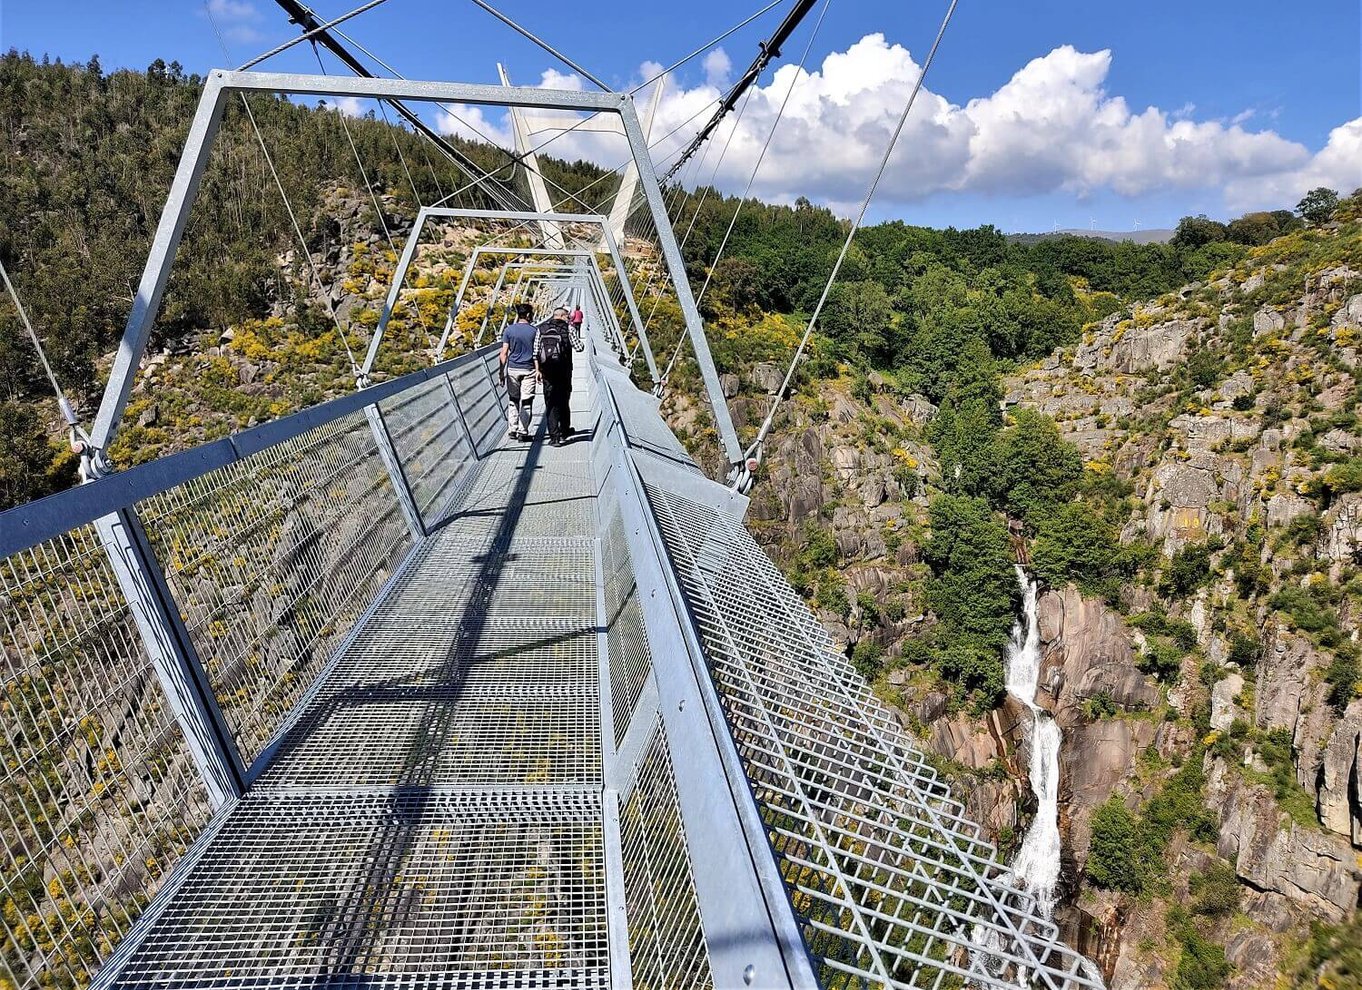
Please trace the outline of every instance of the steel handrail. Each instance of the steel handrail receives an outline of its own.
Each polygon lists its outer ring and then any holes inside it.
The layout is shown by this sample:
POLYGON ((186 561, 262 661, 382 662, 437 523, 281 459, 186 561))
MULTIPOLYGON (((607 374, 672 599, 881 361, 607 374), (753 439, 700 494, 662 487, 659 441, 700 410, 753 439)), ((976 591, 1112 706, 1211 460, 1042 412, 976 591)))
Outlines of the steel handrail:
POLYGON ((450 360, 327 401, 244 431, 102 477, 89 483, 0 512, 0 559, 21 552, 73 529, 294 438, 303 433, 407 391, 441 375, 482 360, 497 345, 489 345, 450 360))

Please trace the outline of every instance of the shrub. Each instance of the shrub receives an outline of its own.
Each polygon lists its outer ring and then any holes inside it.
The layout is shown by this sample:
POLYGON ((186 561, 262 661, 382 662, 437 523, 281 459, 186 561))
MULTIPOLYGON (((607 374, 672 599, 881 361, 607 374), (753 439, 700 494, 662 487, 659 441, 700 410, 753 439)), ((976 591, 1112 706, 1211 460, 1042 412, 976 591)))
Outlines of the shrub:
POLYGON ((1357 686, 1362 677, 1362 666, 1359 662, 1355 648, 1349 643, 1339 649, 1325 674, 1325 678, 1330 686, 1327 696, 1327 701, 1336 713, 1341 715, 1357 693, 1357 686))
POLYGON ((1166 566, 1160 588, 1161 593, 1171 599, 1181 599, 1189 596, 1209 581, 1211 577, 1211 555, 1221 548, 1216 542, 1210 541, 1200 544, 1191 544, 1181 549, 1166 566))
POLYGON ((1191 908, 1194 914, 1221 917, 1229 915, 1239 908, 1240 886, 1234 869, 1226 862, 1217 859, 1206 871, 1192 874, 1189 885, 1192 896, 1191 908))
POLYGON ((815 596, 815 601, 819 608, 833 612, 845 618, 850 615, 850 603, 844 583, 837 576, 827 575, 819 582, 815 596))
POLYGON ((1149 674, 1164 683, 1173 683, 1177 681, 1181 672, 1182 660, 1185 653, 1169 641, 1159 638, 1148 640, 1145 650, 1137 660, 1137 667, 1143 672, 1149 674))
POLYGON ((1084 701, 1083 708, 1085 717, 1090 721, 1094 721, 1115 716, 1119 710, 1117 704, 1108 692, 1103 691, 1096 694, 1084 701))
POLYGON ((1309 512, 1295 517, 1283 528, 1274 542, 1274 547, 1279 550, 1289 548, 1302 548, 1312 546, 1323 532, 1323 520, 1317 513, 1309 512))
POLYGON ((1232 970, 1222 946, 1211 941, 1189 925, 1178 927, 1175 933, 1183 948, 1172 981, 1173 990, 1218 990, 1223 987, 1232 970))
POLYGON ((869 639, 861 639, 853 647, 851 657, 852 662, 858 672, 868 679, 872 679, 877 676, 883 666, 884 652, 880 645, 869 639))
POLYGON ((1249 669, 1255 667, 1261 654, 1262 646, 1257 637, 1249 633, 1237 632, 1230 637, 1228 660, 1242 668, 1249 669))
POLYGON ((1098 808, 1092 820, 1092 838, 1085 870, 1090 880, 1098 887, 1135 894, 1144 890, 1145 876, 1137 840, 1138 820, 1119 798, 1113 796, 1098 808))
POLYGON ((990 710, 1001 701, 1005 693, 1005 669, 997 647, 969 636, 951 643, 940 649, 935 662, 937 669, 947 681, 956 685, 964 692, 975 696, 976 711, 990 710))
POLYGON ((808 568, 820 568, 835 565, 837 558, 837 549, 835 539, 830 531, 815 524, 809 524, 805 530, 804 544, 800 552, 801 563, 808 568))

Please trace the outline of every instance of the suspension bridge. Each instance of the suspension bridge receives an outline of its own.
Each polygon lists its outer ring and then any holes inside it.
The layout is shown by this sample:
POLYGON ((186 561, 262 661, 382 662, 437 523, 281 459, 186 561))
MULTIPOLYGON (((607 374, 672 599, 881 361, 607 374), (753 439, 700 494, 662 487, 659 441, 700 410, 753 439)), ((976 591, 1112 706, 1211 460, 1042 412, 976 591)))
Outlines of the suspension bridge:
MULTIPOLYGON (((85 485, 0 514, 4 674, 3 969, 11 987, 890 987, 1101 987, 1101 978, 1022 889, 948 787, 742 525, 760 447, 742 448, 728 413, 641 119, 630 94, 221 69, 208 76, 100 409, 89 434, 68 416, 85 461, 85 485), (368 351, 352 354, 356 391, 191 450, 118 471, 107 460, 227 103, 277 93, 381 100, 385 106, 466 105, 589 115, 612 122, 630 150, 618 173, 628 199, 609 210, 555 208, 542 181, 525 202, 465 161, 460 166, 493 206, 424 205, 405 242, 368 351), (493 324, 509 302, 581 306, 587 332, 573 369, 573 443, 509 443, 493 324), (429 368, 397 377, 375 372, 387 329, 431 227, 454 220, 481 230, 429 368), (647 294, 665 282, 676 297, 712 414, 729 477, 711 481, 663 420, 658 401, 676 357, 661 368, 648 339, 647 294), (456 357, 457 318, 486 271, 496 272, 483 323, 456 357)), ((337 26, 292 3, 306 39, 339 46, 337 26)), ((529 118, 517 123, 516 164, 539 175, 529 118)))

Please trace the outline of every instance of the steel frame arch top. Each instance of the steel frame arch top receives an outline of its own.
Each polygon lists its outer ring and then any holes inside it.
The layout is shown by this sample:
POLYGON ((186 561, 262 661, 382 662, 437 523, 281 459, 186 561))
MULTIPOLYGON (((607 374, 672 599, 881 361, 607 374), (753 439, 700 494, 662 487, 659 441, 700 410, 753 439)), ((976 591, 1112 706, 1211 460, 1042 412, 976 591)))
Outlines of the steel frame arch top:
MULTIPOLYGON (((442 355, 454 326, 454 322, 478 259, 485 254, 535 255, 549 257, 573 258, 580 262, 591 262, 583 274, 574 277, 585 280, 605 298, 604 278, 594 252, 589 249, 563 249, 527 247, 521 248, 492 245, 481 245, 474 248, 466 264, 465 271, 444 331, 436 347, 436 358, 442 355)), ((622 332, 612 308, 602 303, 605 312, 596 316, 605 315, 609 321, 623 348, 622 332)), ((642 330, 641 320, 636 329, 642 330)), ((498 291, 502 283, 499 278, 498 291)), ((650 360, 650 367, 656 368, 650 360)), ((630 307, 636 313, 636 308, 630 307)))
MULTIPOLYGON (((581 223, 600 227, 617 273, 636 332, 642 344, 652 380, 658 382, 658 368, 624 266, 622 255, 609 227, 609 219, 601 215, 550 212, 485 210, 438 207, 422 207, 408 236, 394 273, 379 321, 360 372, 366 376, 370 373, 407 274, 414 260, 420 237, 430 218, 486 219, 525 222, 581 223)), ((442 353, 452 329, 454 319, 478 257, 486 253, 510 253, 565 257, 591 257, 598 273, 600 272, 595 249, 558 247, 517 247, 483 243, 475 247, 469 257, 455 302, 436 351, 437 358, 442 353)))
POLYGON ((156 232, 92 432, 93 446, 106 451, 118 428, 153 324, 159 311, 171 269, 219 127, 227 97, 234 93, 265 92, 305 95, 374 98, 611 113, 620 117, 678 298, 715 417, 717 431, 726 456, 736 473, 745 459, 723 393, 672 227, 633 99, 628 93, 570 91, 525 87, 361 77, 357 78, 266 72, 245 72, 216 69, 209 72, 156 232))

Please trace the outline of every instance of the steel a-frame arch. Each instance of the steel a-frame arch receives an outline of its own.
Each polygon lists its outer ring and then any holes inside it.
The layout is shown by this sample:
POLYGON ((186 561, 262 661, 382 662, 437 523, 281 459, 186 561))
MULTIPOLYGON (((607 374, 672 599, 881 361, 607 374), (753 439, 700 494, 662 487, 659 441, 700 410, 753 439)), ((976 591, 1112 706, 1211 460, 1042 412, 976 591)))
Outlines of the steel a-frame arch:
MULTIPOLYGON (((516 248, 485 245, 474 249, 466 264, 465 275, 456 296, 436 353, 442 353, 452 332, 455 318, 462 306, 463 299, 479 258, 489 254, 504 254, 567 258, 572 258, 588 267, 595 277, 589 284, 600 297, 598 301, 602 308, 602 314, 609 320, 621 346, 623 342, 622 330, 613 307, 609 305, 608 294, 604 285, 604 276, 594 253, 589 249, 516 248)), ((635 329, 641 342, 646 343, 646 329, 630 296, 630 308, 635 329)), ((656 382, 657 373, 651 349, 645 347, 651 374, 656 382)), ((493 293, 494 300, 502 283, 500 277, 493 293)))
MULTIPOLYGON (((610 229, 609 218, 601 215, 552 212, 483 210, 441 207, 423 207, 419 212, 398 261, 379 321, 360 372, 365 375, 371 371, 403 284, 415 258, 420 239, 428 222, 434 218, 514 221, 520 224, 534 222, 556 224, 579 223, 601 228, 604 242, 619 280, 636 334, 642 344, 652 379, 657 382, 658 372, 646 330, 628 279, 619 247, 610 229)), ((521 247, 510 245, 483 244, 475 246, 466 262, 462 279, 436 351, 437 356, 442 353, 452 331, 454 321, 480 256, 491 253, 521 254, 560 257, 589 258, 603 282, 595 248, 573 248, 557 245, 521 247)), ((493 296, 501 289, 499 280, 493 296)))
POLYGON ((151 328, 159 311, 172 268, 229 96, 254 92, 456 103, 617 114, 639 173, 639 182, 653 219, 660 246, 679 301, 716 422, 718 437, 736 477, 745 461, 721 387, 677 241, 668 218, 656 172, 632 97, 627 93, 556 90, 525 87, 361 77, 355 78, 268 72, 244 72, 219 69, 209 72, 140 281, 91 435, 96 454, 107 450, 120 424, 151 328))

